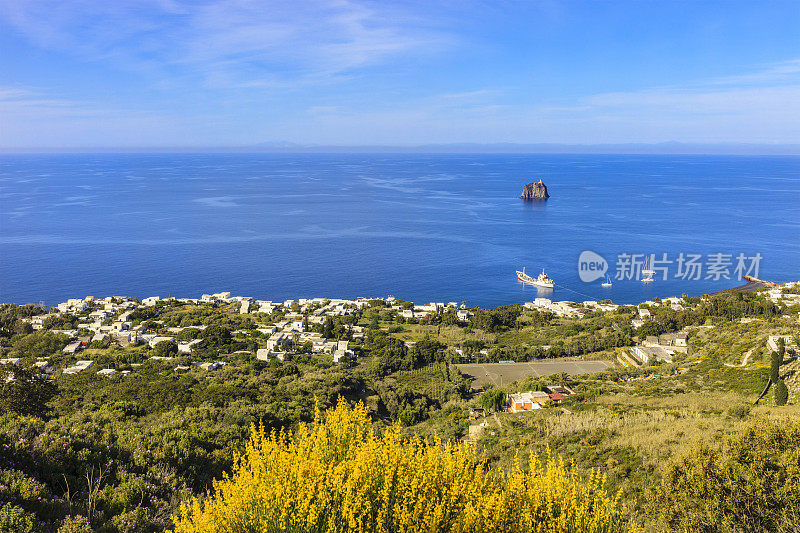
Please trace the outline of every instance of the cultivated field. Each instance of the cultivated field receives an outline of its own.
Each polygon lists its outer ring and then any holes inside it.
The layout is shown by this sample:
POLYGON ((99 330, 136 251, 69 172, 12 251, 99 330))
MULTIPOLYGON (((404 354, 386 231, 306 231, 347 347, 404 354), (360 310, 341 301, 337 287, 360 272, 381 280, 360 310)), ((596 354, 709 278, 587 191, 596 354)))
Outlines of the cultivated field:
POLYGON ((546 361, 507 363, 459 364, 455 366, 464 374, 474 378, 472 388, 478 388, 486 384, 500 386, 532 376, 546 376, 563 372, 572 375, 584 374, 605 371, 610 365, 605 361, 588 361, 569 358, 546 361))

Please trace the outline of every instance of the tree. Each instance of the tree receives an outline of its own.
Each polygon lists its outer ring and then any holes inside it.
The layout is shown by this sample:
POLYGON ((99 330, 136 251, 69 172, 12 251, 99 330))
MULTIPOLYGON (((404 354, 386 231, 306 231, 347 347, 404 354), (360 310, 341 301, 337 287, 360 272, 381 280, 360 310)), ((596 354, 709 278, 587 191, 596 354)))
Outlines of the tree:
POLYGON ((333 333, 334 325, 333 321, 330 317, 326 317, 324 322, 322 334, 323 338, 329 339, 333 337, 333 333))
POLYGON ((644 338, 648 336, 656 336, 664 333, 664 329, 661 324, 653 320, 647 320, 643 325, 636 329, 636 334, 640 339, 644 338))
POLYGON ((788 390, 786 385, 783 380, 779 380, 776 384, 774 392, 776 405, 781 406, 787 405, 788 397, 788 390))
POLYGON ((166 341, 161 341, 155 344, 153 351, 155 356, 164 357, 171 357, 178 353, 178 346, 172 341, 168 341, 164 340, 166 341))
POLYGON ((15 365, 0 365, 0 411, 9 412, 25 415, 32 415, 43 417, 47 411, 47 403, 57 393, 57 388, 50 380, 41 378, 32 371, 15 365))
POLYGON ((187 342, 195 339, 199 337, 201 330, 191 327, 187 327, 176 334, 175 339, 178 341, 182 341, 187 342))
POLYGON ((502 410, 506 396, 502 390, 493 388, 486 391, 481 395, 480 403, 486 409, 496 411, 502 410))
POLYGON ((224 349, 228 349, 232 340, 231 330, 227 327, 216 325, 210 325, 199 333, 199 338, 204 338, 207 348, 220 350, 224 349))
POLYGON ((440 362, 444 360, 444 353, 445 345, 435 340, 429 339, 424 339, 415 343, 408 351, 407 356, 404 360, 402 366, 404 370, 411 370, 417 368, 421 368, 433 362, 440 362))
POLYGON ((782 357, 778 352, 772 351, 771 355, 770 378, 773 383, 777 383, 779 379, 779 371, 782 361, 782 357))

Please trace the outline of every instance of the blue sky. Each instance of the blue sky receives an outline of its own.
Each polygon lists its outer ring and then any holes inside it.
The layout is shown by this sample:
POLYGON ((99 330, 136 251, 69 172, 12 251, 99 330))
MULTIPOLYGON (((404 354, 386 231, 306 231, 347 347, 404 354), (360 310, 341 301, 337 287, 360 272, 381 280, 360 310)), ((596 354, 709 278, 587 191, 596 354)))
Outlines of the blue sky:
POLYGON ((800 1, 508 1, 422 1, 418 2, 182 0, 0 0, 0 147, 199 146, 237 146, 276 142, 340 145, 454 143, 565 143, 569 144, 687 142, 800 143, 800 1))

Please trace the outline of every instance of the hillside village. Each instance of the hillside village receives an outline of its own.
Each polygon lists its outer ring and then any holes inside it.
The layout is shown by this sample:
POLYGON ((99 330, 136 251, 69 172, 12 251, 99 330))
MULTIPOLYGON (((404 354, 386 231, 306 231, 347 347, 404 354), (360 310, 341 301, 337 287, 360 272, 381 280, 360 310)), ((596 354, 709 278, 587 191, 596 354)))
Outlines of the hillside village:
MULTIPOLYGON (((201 353, 204 359, 174 365, 175 372, 186 371, 193 367, 204 370, 215 370, 225 365, 225 357, 243 356, 266 362, 285 362, 299 352, 330 357, 333 364, 352 362, 360 351, 369 325, 359 325, 356 317, 366 309, 377 308, 383 313, 389 313, 389 319, 404 323, 423 323, 432 317, 452 316, 452 323, 469 325, 477 310, 455 302, 419 305, 392 297, 380 298, 333 299, 319 298, 275 302, 222 293, 204 294, 199 298, 148 297, 141 300, 122 296, 70 299, 44 313, 22 318, 35 331, 45 330, 69 340, 61 351, 66 358, 61 369, 49 358, 33 362, 33 367, 46 376, 60 370, 65 374, 76 374, 90 369, 105 377, 130 375, 143 361, 131 363, 127 369, 97 368, 92 360, 79 357, 85 347, 117 345, 121 347, 143 346, 150 350, 149 359, 164 362, 201 353), (183 326, 171 326, 158 319, 162 311, 174 305, 196 309, 224 307, 228 311, 250 319, 243 327, 232 331, 231 335, 239 340, 250 339, 252 349, 226 353, 204 350, 207 342, 198 335, 210 325, 199 319, 183 326), (70 328, 58 327, 69 319, 70 328)), ((625 350, 616 352, 610 362, 611 366, 634 367, 684 360, 690 351, 689 337, 706 326, 689 325, 677 331, 648 335, 643 334, 625 350)), ((615 316, 621 307, 609 301, 554 302, 544 297, 524 304, 523 308, 565 319, 579 319, 590 314, 615 316)), ((686 298, 671 297, 640 303, 628 323, 631 332, 641 332, 660 309, 682 311, 692 305, 686 298)), ((790 283, 762 292, 767 300, 784 307, 800 306, 799 283, 790 283)), ((481 361, 490 362, 488 349, 467 350, 460 343, 446 346, 452 353, 451 361, 457 363, 481 361)), ((789 353, 797 349, 793 335, 783 335, 789 353)), ((768 346, 775 351, 778 336, 769 336, 768 346)), ((2 358, 1 363, 19 363, 19 358, 2 358)), ((619 332, 623 322, 615 321, 612 327, 619 332)), ((548 356, 550 346, 542 345, 544 355, 548 356)), ((404 340, 407 347, 413 346, 414 341, 404 340)), ((753 318, 741 318, 743 324, 753 318)))
MULTIPOLYGON (((254 353, 243 351, 261 361, 285 361, 295 352, 304 349, 309 353, 330 355, 335 364, 356 356, 350 345, 351 340, 364 341, 365 327, 348 323, 344 323, 344 333, 335 338, 326 338, 315 326, 324 326, 326 320, 356 315, 356 311, 379 302, 405 319, 417 320, 444 310, 453 311, 460 322, 468 320, 472 313, 454 302, 414 305, 407 302, 399 303, 393 298, 325 299, 321 298, 290 300, 279 302, 256 300, 250 297, 232 296, 229 291, 215 294, 203 294, 199 299, 147 297, 141 300, 120 296, 99 299, 89 296, 60 303, 48 312, 24 318, 34 331, 46 329, 52 333, 65 336, 70 341, 61 351, 67 355, 77 357, 82 349, 94 343, 113 343, 123 347, 141 345, 154 349, 161 343, 175 344, 177 354, 188 355, 204 347, 203 339, 179 340, 180 335, 184 330, 203 331, 209 324, 200 323, 179 327, 166 327, 157 318, 157 312, 149 323, 136 319, 137 311, 146 311, 174 303, 187 306, 210 307, 221 305, 236 305, 240 315, 268 319, 263 323, 254 320, 249 329, 234 330, 231 334, 246 336, 252 333, 259 334, 259 346, 254 353), (48 324, 56 323, 65 317, 76 318, 77 322, 70 329, 48 328, 48 324), (277 315, 279 319, 269 320, 277 315)), ((62 371, 66 374, 72 374, 93 368, 93 361, 79 360, 62 371)), ((207 370, 214 370, 225 362, 198 362, 191 364, 207 370)), ((46 361, 36 361, 35 366, 45 373, 52 373, 57 369, 46 361)), ((103 369, 97 372, 104 376, 116 375, 115 369, 103 369)), ((171 356, 151 355, 151 359, 165 361, 172 360, 171 356)), ((18 362, 17 359, 3 359, 0 363, 18 362)), ((184 370, 189 367, 177 366, 174 370, 184 370)), ((127 375, 131 371, 125 370, 119 375, 127 375)))
POLYGON ((680 455, 691 442, 706 435, 739 431, 756 415, 780 417, 800 409, 800 365, 797 342, 800 331, 800 282, 756 293, 726 292, 707 296, 656 299, 634 306, 600 302, 554 302, 544 299, 487 310, 457 302, 418 304, 396 298, 301 299, 278 302, 220 293, 191 298, 121 297, 71 299, 51 307, 0 305, 0 426, 5 439, 0 448, 0 495, 41 519, 43 531, 57 531, 61 520, 81 511, 102 531, 123 531, 130 520, 150 531, 168 531, 181 502, 200 494, 232 467, 234 454, 245 444, 252 423, 270 430, 290 429, 343 400, 364 405, 379 431, 397 423, 403 435, 463 442, 488 463, 507 470, 516 454, 559 454, 581 470, 606 468, 610 490, 619 491, 629 508, 642 510, 641 484, 658 482, 658 466, 680 455), (788 405, 778 406, 772 392, 755 401, 770 379, 769 362, 783 348, 779 376, 789 390, 788 405), (86 473, 103 467, 102 494, 91 500, 86 473), (23 479, 40 484, 35 497, 16 491, 23 479))

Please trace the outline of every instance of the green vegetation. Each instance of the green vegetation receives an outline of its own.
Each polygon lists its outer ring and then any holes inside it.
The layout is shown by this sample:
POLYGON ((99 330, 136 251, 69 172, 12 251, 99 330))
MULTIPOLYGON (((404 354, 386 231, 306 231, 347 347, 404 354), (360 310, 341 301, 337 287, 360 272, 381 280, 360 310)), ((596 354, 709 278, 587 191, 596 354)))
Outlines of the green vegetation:
MULTIPOLYGON (((634 330, 635 308, 623 306, 612 312, 587 311, 577 319, 516 305, 487 310, 473 308, 465 321, 450 307, 416 318, 404 318, 401 312, 415 309, 412 303, 375 300, 321 317, 312 313, 320 305, 280 307, 273 313, 240 314, 238 303, 193 303, 170 301, 129 309, 128 321, 148 334, 172 337, 150 345, 93 339, 85 325, 99 303, 75 313, 52 314, 34 331, 29 319, 47 312, 32 306, 0 305, 0 356, 21 361, 0 366, 0 531, 44 531, 161 532, 171 528, 181 505, 209 493, 215 480, 234 470, 236 454, 245 449, 253 424, 269 433, 315 423, 315 409, 362 402, 378 437, 395 430, 401 438, 469 442, 476 463, 499 474, 513 472, 516 457, 564 457, 581 480, 602 472, 605 494, 620 494, 614 523, 654 531, 686 530, 719 531, 787 530, 795 514, 798 436, 795 381, 787 377, 796 366, 785 347, 773 360, 765 341, 769 335, 800 335, 798 320, 759 295, 727 293, 706 298, 684 298, 678 310, 662 302, 647 303, 654 316, 634 330), (513 383, 476 391, 453 363, 549 360, 563 355, 607 361, 613 368, 590 376, 532 376, 513 383), (286 360, 258 361, 255 350, 266 348, 272 325, 292 320, 327 339, 347 341, 354 358, 334 363, 333 357, 293 334, 285 340, 286 360), (676 353, 673 365, 636 366, 625 350, 644 336, 683 330, 689 334, 688 354, 676 353), (557 383, 573 392, 548 408, 516 414, 502 412, 507 392, 542 391, 557 383), (52 330, 75 330, 82 345, 75 354, 63 351, 76 338, 52 330), (89 369, 70 375, 62 371, 79 360, 95 361, 89 369), (38 361, 56 366, 54 374, 42 376, 32 365, 38 361), (766 383, 774 383, 774 394, 752 406, 766 383), (189 353, 179 350, 179 342, 201 340, 189 353), (756 487, 752 506, 744 506, 745 491, 756 487), (195 364, 220 361, 225 365, 209 371, 195 364), (119 372, 110 378, 96 373, 102 368, 119 372)), ((115 319, 98 317, 109 326, 115 319)))

